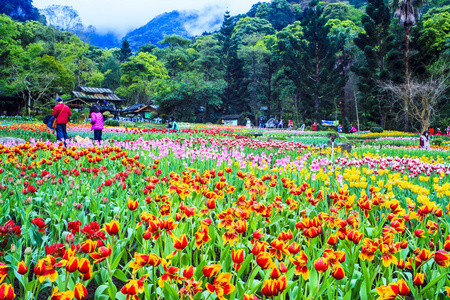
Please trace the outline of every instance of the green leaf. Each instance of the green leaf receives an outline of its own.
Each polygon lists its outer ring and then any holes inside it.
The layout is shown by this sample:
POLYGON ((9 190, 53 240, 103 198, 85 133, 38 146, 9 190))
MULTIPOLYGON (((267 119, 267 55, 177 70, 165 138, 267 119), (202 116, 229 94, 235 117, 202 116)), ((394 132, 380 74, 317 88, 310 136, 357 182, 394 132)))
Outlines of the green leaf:
POLYGON ((120 280, 124 282, 128 281, 127 277, 126 276, 122 270, 118 269, 116 269, 113 276, 120 280))
POLYGON ((435 286, 437 283, 438 282, 448 274, 445 272, 442 273, 442 274, 428 283, 422 290, 419 294, 419 295, 423 295, 426 291, 435 286))
POLYGON ((94 297, 94 300, 99 300, 103 297, 107 297, 102 293, 109 287, 106 285, 101 285, 96 289, 94 297))

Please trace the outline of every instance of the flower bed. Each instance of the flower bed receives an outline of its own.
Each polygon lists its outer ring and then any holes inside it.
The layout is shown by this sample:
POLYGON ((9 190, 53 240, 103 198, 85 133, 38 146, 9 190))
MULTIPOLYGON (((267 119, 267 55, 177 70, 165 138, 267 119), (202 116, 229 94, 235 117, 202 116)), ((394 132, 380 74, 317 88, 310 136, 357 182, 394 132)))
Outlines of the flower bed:
MULTIPOLYGON (((14 293, 18 299, 176 299, 395 299, 445 299, 449 285, 450 244, 449 227, 450 166, 444 152, 433 151, 433 156, 422 156, 425 151, 391 148, 381 156, 378 148, 360 148, 348 155, 337 148, 331 160, 330 149, 319 149, 295 142, 261 141, 239 135, 239 129, 206 128, 183 129, 173 134, 164 129, 106 128, 108 140, 99 147, 90 140, 69 141, 66 148, 60 143, 44 142, 35 137, 23 145, 0 145, 0 191, 1 195, 0 236, 0 299, 12 299, 14 293)), ((87 136, 91 134, 88 126, 69 126, 71 135, 87 136)), ((16 126, 14 130, 28 134, 33 128, 16 126)), ((38 137, 46 129, 37 125, 34 129, 38 137)))

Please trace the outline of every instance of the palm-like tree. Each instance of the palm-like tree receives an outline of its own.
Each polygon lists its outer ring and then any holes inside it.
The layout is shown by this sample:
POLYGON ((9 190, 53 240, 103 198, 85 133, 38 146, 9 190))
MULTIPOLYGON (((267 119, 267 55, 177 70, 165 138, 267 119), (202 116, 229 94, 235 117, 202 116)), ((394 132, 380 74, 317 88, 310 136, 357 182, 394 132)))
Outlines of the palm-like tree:
MULTIPOLYGON (((394 13, 394 17, 398 18, 401 26, 405 28, 405 77, 406 91, 408 91, 409 81, 409 50, 410 32, 410 28, 417 24, 416 17, 418 15, 418 11, 425 1, 423 0, 394 0, 394 8, 397 5, 396 11, 394 13)), ((405 96, 405 100, 404 107, 405 111, 404 118, 404 131, 408 131, 408 96, 405 96)))

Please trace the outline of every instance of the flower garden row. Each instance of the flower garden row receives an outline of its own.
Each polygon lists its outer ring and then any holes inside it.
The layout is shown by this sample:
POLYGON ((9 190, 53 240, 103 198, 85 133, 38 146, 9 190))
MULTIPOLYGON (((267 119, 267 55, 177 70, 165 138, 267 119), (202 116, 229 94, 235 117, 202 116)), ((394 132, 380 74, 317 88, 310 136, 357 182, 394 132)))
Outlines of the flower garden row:
MULTIPOLYGON (((61 143, 41 142, 37 136, 25 145, 0 145, 0 252, 0 299, 102 299, 410 299, 445 299, 449 292, 450 237, 449 226, 450 166, 444 158, 407 157, 335 152, 332 160, 329 150, 317 149, 297 143, 256 140, 237 136, 234 129, 189 129, 177 135, 159 129, 107 129, 111 137, 107 143, 97 146, 86 140, 68 142, 66 149, 61 143)), ((18 124, 13 130, 30 130, 18 124)), ((39 135, 40 126, 34 128, 39 135)))

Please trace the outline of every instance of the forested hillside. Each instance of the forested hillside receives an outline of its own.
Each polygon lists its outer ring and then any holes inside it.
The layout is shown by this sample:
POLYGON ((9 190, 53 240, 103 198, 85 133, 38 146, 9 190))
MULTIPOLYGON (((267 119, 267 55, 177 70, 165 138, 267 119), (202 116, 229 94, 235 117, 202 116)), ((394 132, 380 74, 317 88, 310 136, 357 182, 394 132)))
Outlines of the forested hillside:
POLYGON ((0 73, 0 93, 11 94, 25 90, 29 91, 34 109, 38 105, 51 105, 55 93, 68 95, 70 91, 80 85, 109 87, 132 103, 153 101, 159 105, 161 116, 173 115, 180 120, 204 122, 220 122, 220 115, 241 113, 255 121, 260 116, 292 119, 295 124, 309 124, 315 120, 340 120, 344 125, 355 124, 358 116, 362 128, 378 126, 388 129, 420 130, 431 122, 443 127, 450 123, 450 105, 445 100, 448 93, 446 81, 450 55, 450 5, 445 1, 434 1, 424 4, 410 0, 401 3, 376 0, 349 2, 353 4, 274 0, 269 3, 256 3, 246 15, 233 16, 225 12, 220 31, 191 38, 176 35, 146 36, 151 23, 133 34, 153 42, 138 46, 134 37, 124 41, 121 49, 104 50, 81 42, 75 35, 50 28, 34 21, 19 23, 4 15, 0 17, 0 73), (418 12, 414 17, 404 18, 411 11, 418 12), (414 10, 401 11, 412 4, 414 10))

